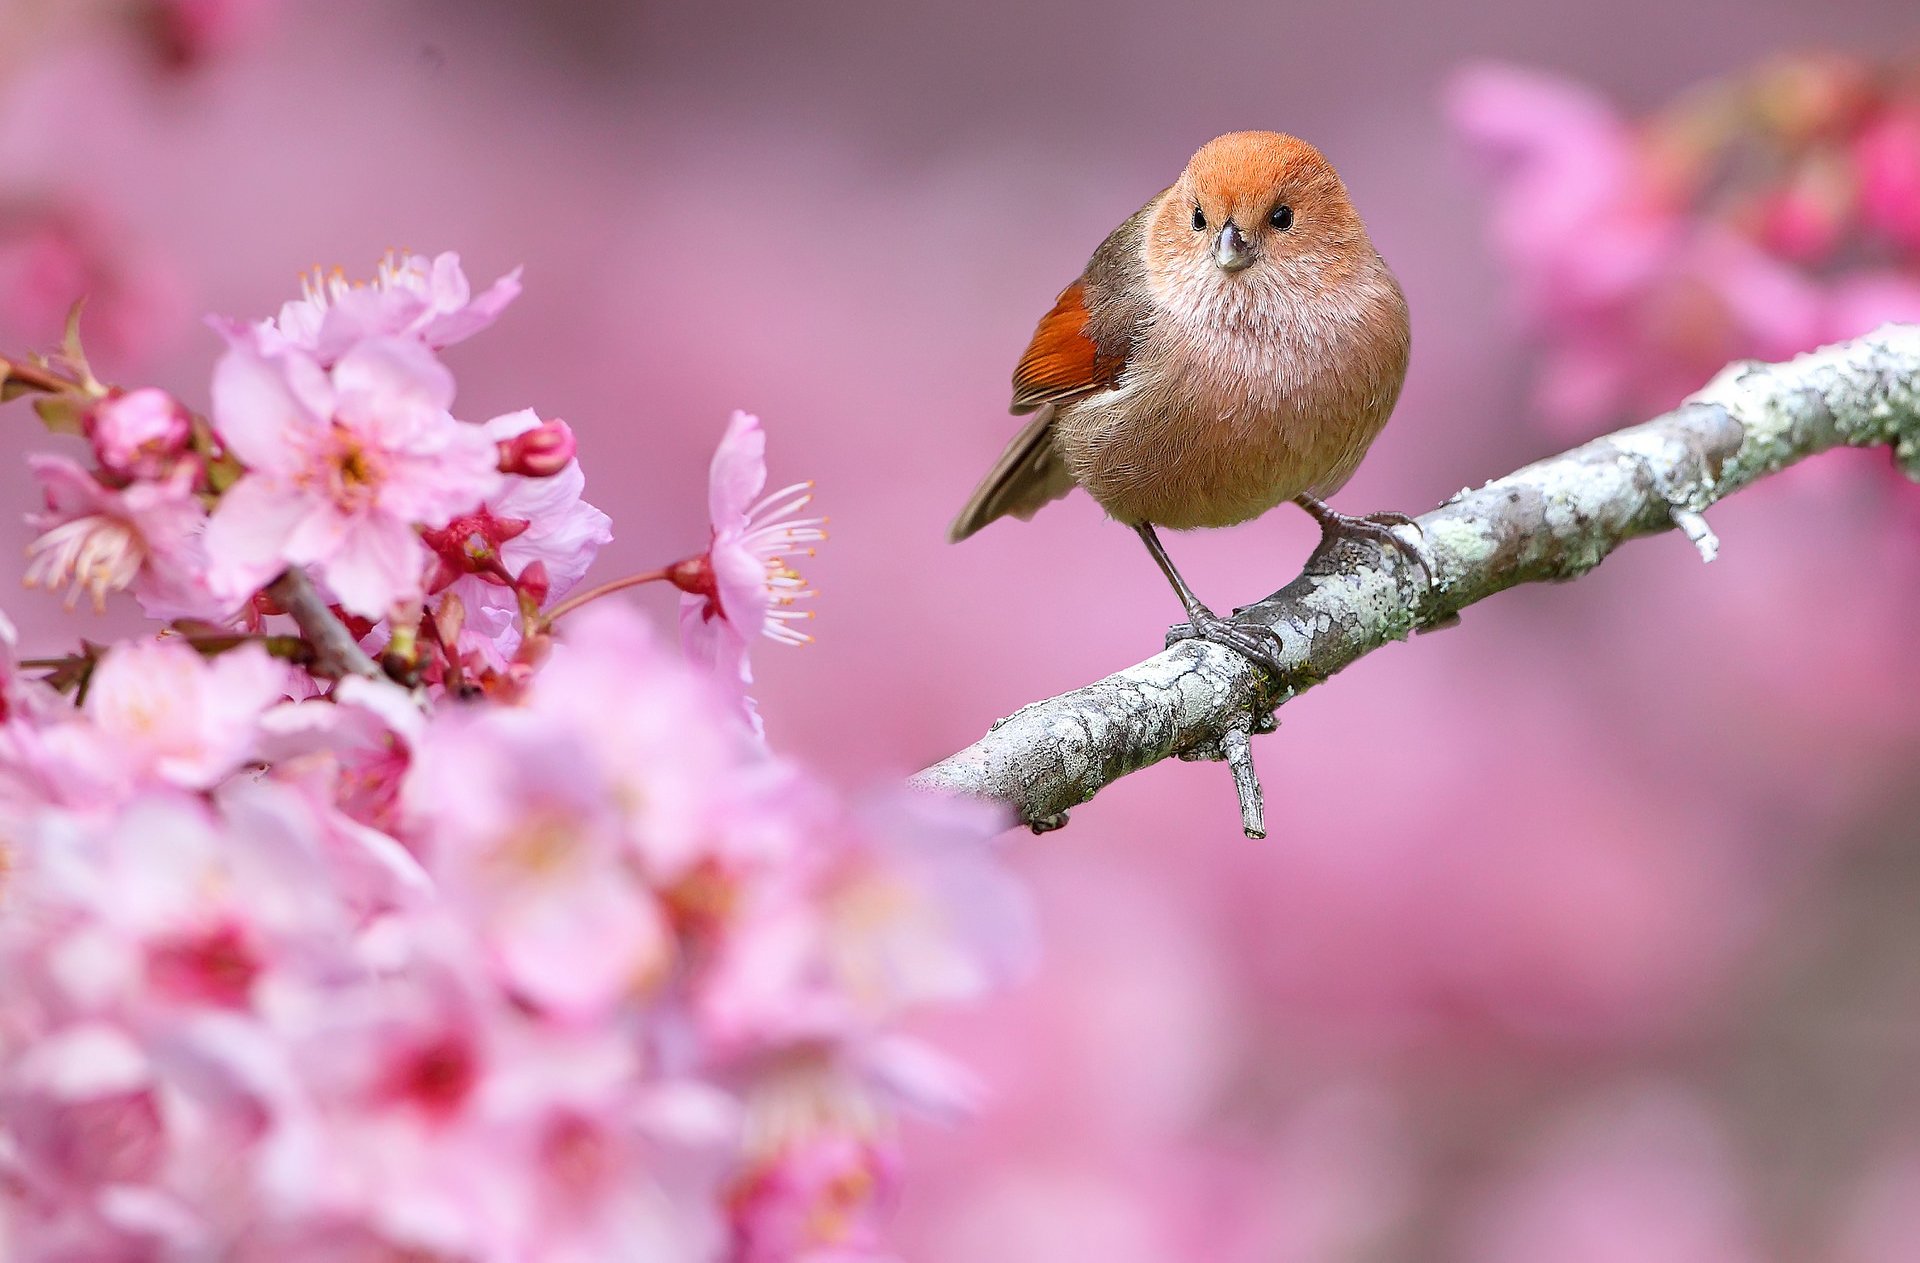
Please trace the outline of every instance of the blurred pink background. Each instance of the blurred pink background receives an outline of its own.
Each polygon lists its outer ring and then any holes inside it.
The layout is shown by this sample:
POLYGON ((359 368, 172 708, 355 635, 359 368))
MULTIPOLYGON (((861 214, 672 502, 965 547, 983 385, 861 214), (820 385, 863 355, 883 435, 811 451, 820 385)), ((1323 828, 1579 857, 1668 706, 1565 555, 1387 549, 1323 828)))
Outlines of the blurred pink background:
MULTIPOLYGON (((202 403, 215 344, 199 313, 269 314, 313 262, 365 276, 386 247, 460 251, 477 283, 524 263, 526 295, 492 332, 450 353, 470 420, 531 405, 576 427, 592 498, 616 521, 599 577, 663 563, 705 545, 705 462, 733 406, 766 419, 775 479, 815 477, 835 535, 807 574, 820 590, 814 647, 756 655, 770 739, 855 785, 911 770, 974 739, 994 717, 1148 655, 1179 610, 1135 540, 1080 497, 951 549, 944 526, 1009 434, 1008 375, 1035 321, 1101 238, 1218 131, 1273 127, 1309 137, 1336 161, 1414 310, 1414 366, 1398 414, 1339 507, 1414 511, 1568 444, 1527 408, 1530 363, 1487 239, 1487 194, 1438 107, 1450 71, 1490 57, 1579 77, 1635 110, 1778 51, 1825 45, 1879 55, 1920 45, 1920 14, 1901 0, 1628 0, 1572 6, 1026 4, 405 2, 211 6, 237 23, 188 74, 112 30, 111 5, 9 0, 0 135, 0 209, 35 226, 0 233, 6 347, 50 345, 71 292, 90 287, 97 368, 202 403)), ((896 1235, 904 1257, 929 1263, 1208 1260, 1888 1261, 1920 1257, 1920 779, 1920 518, 1877 454, 1843 453, 1713 511, 1724 552, 1709 570, 1677 534, 1633 545, 1576 586, 1515 591, 1469 611, 1462 629, 1391 648, 1285 708, 1280 732, 1257 743, 1274 836, 1246 842, 1223 767, 1169 763, 1120 782, 1055 835, 1011 841, 1039 896, 1046 955, 1031 983, 934 1031, 987 1078, 992 1100, 971 1126, 914 1129, 896 1235)), ((1204 598, 1243 605, 1295 574, 1316 536, 1304 514, 1169 544, 1204 598)), ((24 591, 5 600, 31 650, 72 634, 55 601, 24 591)), ((0 500, 30 505, 20 452, 45 445, 22 408, 9 411, 0 500)), ((636 596, 668 627, 673 593, 636 596)))

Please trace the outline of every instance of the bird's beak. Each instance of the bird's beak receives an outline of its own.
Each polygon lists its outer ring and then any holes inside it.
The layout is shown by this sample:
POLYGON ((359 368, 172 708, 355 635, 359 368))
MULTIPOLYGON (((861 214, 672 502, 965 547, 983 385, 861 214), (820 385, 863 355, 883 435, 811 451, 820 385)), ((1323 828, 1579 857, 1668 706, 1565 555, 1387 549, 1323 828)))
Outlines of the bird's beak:
POLYGON ((1253 261, 1255 257, 1252 244, 1230 218, 1217 235, 1213 252, 1214 261, 1223 271, 1234 272, 1243 269, 1253 261))

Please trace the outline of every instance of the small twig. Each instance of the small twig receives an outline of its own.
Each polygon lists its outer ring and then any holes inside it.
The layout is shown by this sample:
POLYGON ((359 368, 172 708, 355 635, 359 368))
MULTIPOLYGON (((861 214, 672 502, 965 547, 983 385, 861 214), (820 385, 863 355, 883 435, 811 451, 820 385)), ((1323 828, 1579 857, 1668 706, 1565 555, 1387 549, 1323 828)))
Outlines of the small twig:
POLYGON ((1245 728, 1235 726, 1220 738, 1221 752, 1230 769, 1239 803, 1244 834, 1251 839, 1264 839, 1267 833, 1264 812, 1263 792, 1252 758, 1250 735, 1245 728))
POLYGON ((384 679, 378 667, 318 594, 304 570, 294 567, 286 571, 267 588, 268 595, 295 621, 313 654, 310 670, 316 675, 333 679, 354 675, 372 679, 384 679))

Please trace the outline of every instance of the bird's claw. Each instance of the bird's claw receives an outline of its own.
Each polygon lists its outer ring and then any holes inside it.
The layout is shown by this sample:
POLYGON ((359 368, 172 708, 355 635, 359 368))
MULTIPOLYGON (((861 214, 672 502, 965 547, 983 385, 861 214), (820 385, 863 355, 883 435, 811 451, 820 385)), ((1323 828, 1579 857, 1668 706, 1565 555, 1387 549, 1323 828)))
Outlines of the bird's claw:
POLYGON ((1203 639, 1226 647, 1248 659, 1276 682, 1285 677, 1281 660, 1285 647, 1278 633, 1269 628, 1226 619, 1202 610, 1191 616, 1188 623, 1175 625, 1167 633, 1167 645, 1190 639, 1203 639))
POLYGON ((1362 516, 1347 516, 1321 504, 1318 511, 1310 510, 1323 529, 1320 550, 1326 549, 1334 539, 1343 537, 1366 539, 1384 547, 1392 547, 1420 568, 1430 587, 1437 577, 1437 564, 1425 541, 1424 534, 1417 520, 1405 514, 1385 511, 1362 516))

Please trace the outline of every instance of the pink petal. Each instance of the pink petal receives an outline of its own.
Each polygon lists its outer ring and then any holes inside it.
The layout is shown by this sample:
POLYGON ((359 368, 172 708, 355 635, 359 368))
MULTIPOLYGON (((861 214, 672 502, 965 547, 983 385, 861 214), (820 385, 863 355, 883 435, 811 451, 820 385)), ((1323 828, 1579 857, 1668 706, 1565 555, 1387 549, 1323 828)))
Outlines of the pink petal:
POLYGON ((516 985, 541 1005, 571 1016, 592 1016, 604 1011, 664 962, 667 932, 657 909, 616 873, 581 874, 581 880, 562 891, 545 891, 506 913, 495 944, 503 966, 516 985))
POLYGON ((222 497, 208 523, 203 539, 208 562, 207 585, 223 600, 244 601, 286 567, 286 542, 312 507, 307 499, 289 494, 260 475, 248 475, 230 488, 222 497))
POLYGON ((332 371, 333 385, 340 395, 380 401, 374 415, 388 415, 400 409, 419 408, 443 412, 454 402, 455 386, 452 374, 432 353, 418 343, 398 338, 375 338, 357 344, 343 355, 332 371))
MULTIPOLYGON (((521 294, 520 276, 522 269, 516 268, 500 278, 477 298, 467 301, 457 310, 448 311, 429 321, 421 331, 421 335, 430 346, 442 347, 462 341, 493 323, 501 312, 521 294)), ((461 287, 465 289, 465 277, 461 275, 461 287)))
POLYGON ((710 463, 709 513, 715 532, 741 526, 745 515, 766 485, 765 438, 758 417, 736 409, 710 463))
POLYGON ((422 595, 423 571, 428 559, 427 551, 409 524, 383 514, 366 515, 352 523, 337 553, 317 570, 346 610, 376 620, 387 616, 398 602, 422 595))
POLYGON ((300 461, 300 446, 290 440, 327 422, 333 410, 333 394, 321 369, 300 352, 291 349, 269 359, 246 343, 235 343, 215 367, 212 388, 212 422, 228 448, 250 469, 279 473, 290 472, 300 461))
POLYGON ((332 503, 324 500, 306 500, 309 509, 288 536, 281 550, 286 560, 298 564, 307 564, 327 560, 338 551, 352 524, 352 520, 332 503))

